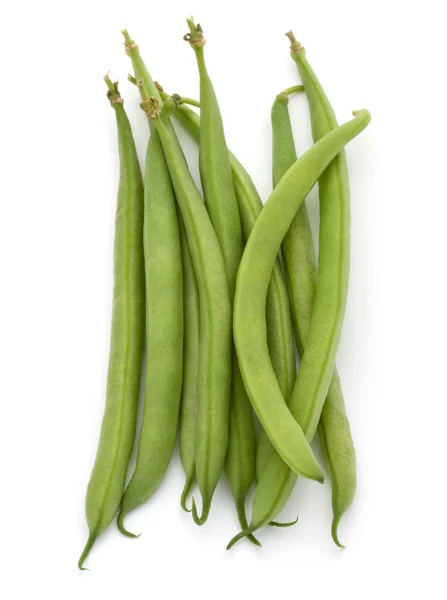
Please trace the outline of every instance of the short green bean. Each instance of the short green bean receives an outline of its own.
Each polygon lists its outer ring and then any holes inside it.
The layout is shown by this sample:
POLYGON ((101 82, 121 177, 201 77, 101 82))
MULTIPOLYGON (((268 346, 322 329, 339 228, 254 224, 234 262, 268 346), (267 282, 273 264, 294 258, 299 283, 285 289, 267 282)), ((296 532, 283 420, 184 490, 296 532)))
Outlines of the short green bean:
POLYGON ((114 254, 114 294, 110 353, 107 386, 106 403, 96 458, 87 491, 86 504, 86 514, 89 531, 88 541, 78 563, 79 568, 83 570, 83 564, 97 538, 108 526, 118 510, 125 484, 127 470, 134 442, 144 337, 144 297, 143 216, 143 181, 130 125, 117 86, 106 75, 105 80, 109 90, 108 97, 115 111, 118 133, 120 161, 120 177, 116 215, 114 254))

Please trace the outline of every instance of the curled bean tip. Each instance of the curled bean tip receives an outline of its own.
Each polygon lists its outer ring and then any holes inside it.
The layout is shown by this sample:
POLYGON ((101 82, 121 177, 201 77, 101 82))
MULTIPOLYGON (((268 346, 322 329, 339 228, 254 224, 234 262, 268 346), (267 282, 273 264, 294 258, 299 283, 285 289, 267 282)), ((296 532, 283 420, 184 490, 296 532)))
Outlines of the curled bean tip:
POLYGON ((189 493, 191 489, 193 481, 194 481, 194 476, 190 474, 187 478, 186 482, 181 495, 180 504, 183 510, 186 512, 190 513, 192 510, 192 508, 188 508, 186 504, 186 500, 189 493))
POLYGON ((124 519, 127 513, 125 513, 121 511, 118 516, 117 521, 117 526, 120 532, 124 535, 128 537, 135 538, 137 538, 141 536, 141 532, 140 534, 135 534, 127 530, 124 526, 124 519))
POLYGON ((226 548, 228 550, 230 550, 237 542, 251 534, 255 530, 251 527, 248 528, 244 530, 243 530, 238 534, 231 539, 226 548))
POLYGON ((331 531, 332 538, 335 543, 339 548, 344 549, 345 547, 340 541, 338 537, 338 528, 341 518, 342 515, 335 515, 332 522, 331 531))
POLYGON ((296 519, 290 522, 287 522, 283 523, 275 521, 271 521, 269 522, 269 526, 281 528, 285 528, 294 526, 298 521, 299 517, 297 515, 296 519))
POLYGON ((83 571, 87 570, 88 571, 89 569, 83 566, 83 565, 91 550, 97 537, 96 533, 90 533, 87 542, 81 555, 78 562, 78 568, 83 571))
POLYGON ((208 518, 210 506, 210 502, 202 499, 202 513, 200 517, 199 517, 194 497, 192 497, 192 513, 193 519, 196 524, 200 526, 204 524, 208 518))

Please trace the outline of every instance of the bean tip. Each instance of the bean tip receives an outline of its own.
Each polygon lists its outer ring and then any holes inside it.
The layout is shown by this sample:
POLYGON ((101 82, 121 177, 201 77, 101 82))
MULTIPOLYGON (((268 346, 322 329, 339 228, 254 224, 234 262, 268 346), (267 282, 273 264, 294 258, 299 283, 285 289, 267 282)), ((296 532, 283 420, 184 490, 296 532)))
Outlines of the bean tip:
POLYGON ((345 547, 340 541, 338 535, 338 528, 342 515, 335 514, 332 522, 331 531, 332 538, 334 542, 339 548, 344 549, 345 549, 345 547))

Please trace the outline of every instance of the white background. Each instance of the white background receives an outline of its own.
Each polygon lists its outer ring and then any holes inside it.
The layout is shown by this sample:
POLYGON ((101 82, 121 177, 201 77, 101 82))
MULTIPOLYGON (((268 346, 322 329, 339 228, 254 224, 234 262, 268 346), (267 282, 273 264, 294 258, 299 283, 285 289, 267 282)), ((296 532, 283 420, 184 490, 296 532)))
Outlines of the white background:
MULTIPOLYGON (((0 594, 4 598, 92 599, 145 598, 368 598, 447 597, 442 579, 446 556, 446 349, 447 321, 446 266, 447 250, 445 30, 440 1, 276 0, 272 3, 183 1, 61 2, 45 0, 2 4, 1 65, 0 362, 1 560, 0 594), (357 451, 358 491, 354 505, 341 524, 340 535, 347 548, 339 551, 330 539, 330 486, 301 481, 281 517, 301 519, 294 529, 260 531, 261 551, 244 541, 227 553, 224 545, 239 530, 226 482, 217 491, 208 524, 199 529, 178 505, 183 478, 177 452, 161 488, 145 506, 128 517, 130 529, 144 532, 137 541, 123 538, 113 525, 99 540, 87 561, 91 571, 80 573, 75 565, 87 537, 83 499, 95 453, 104 400, 111 311, 113 230, 118 170, 114 114, 106 99, 102 77, 107 70, 119 80, 142 159, 148 131, 134 88, 125 80, 131 64, 124 53, 120 29, 126 26, 137 42, 152 74, 170 91, 197 97, 198 83, 194 54, 181 38, 186 31, 184 18, 192 13, 203 26, 207 39, 206 55, 224 117, 228 143, 251 174, 264 200, 269 196, 271 172, 270 107, 276 93, 299 81, 284 32, 293 27, 342 122, 350 118, 350 110, 365 107, 374 115, 370 127, 347 148, 352 190, 352 262, 350 294, 338 362, 357 451)), ((307 104, 303 96, 290 102, 299 153, 311 144, 307 104)), ((183 138, 195 174, 197 174, 195 145, 183 138)), ((315 189, 308 201, 314 221, 318 215, 315 189)))

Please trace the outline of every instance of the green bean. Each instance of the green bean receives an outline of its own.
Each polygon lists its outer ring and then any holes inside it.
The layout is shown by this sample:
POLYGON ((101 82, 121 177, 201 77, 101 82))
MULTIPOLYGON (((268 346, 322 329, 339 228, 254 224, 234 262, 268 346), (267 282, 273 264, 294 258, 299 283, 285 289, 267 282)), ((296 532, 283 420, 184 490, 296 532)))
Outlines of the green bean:
MULTIPOLYGON (((196 477, 202 497, 202 510, 201 521, 205 522, 209 514, 213 494, 219 480, 224 464, 228 441, 228 426, 231 376, 231 307, 224 261, 217 237, 199 192, 194 182, 177 138, 168 124, 170 115, 176 104, 170 98, 165 101, 161 116, 157 99, 146 97, 141 105, 148 118, 153 118, 161 139, 166 159, 185 226, 199 292, 200 308, 200 348, 198 390, 198 405, 196 435, 196 477)), ((144 88, 144 81, 138 84, 144 88)))
MULTIPOLYGON (((199 302, 197 285, 181 214, 178 214, 180 232, 184 286, 184 342, 183 375, 179 439, 181 461, 187 478, 181 496, 181 505, 183 509, 189 512, 186 506, 186 498, 193 484, 195 475, 195 452, 197 405, 197 384, 199 357, 199 302)), ((139 48, 126 29, 122 30, 125 41, 125 50, 131 60, 136 77, 129 75, 129 80, 137 86, 137 80, 144 79, 145 87, 149 94, 157 98, 161 104, 162 100, 146 66, 140 55, 139 48)), ((158 136, 153 120, 149 119, 150 130, 158 136)), ((168 125, 173 135, 176 135, 170 123, 168 125)))
MULTIPOLYGON (((194 459, 195 447, 195 429, 197 406, 197 392, 199 329, 199 305, 197 285, 188 247, 181 214, 178 215, 181 245, 184 292, 184 341, 183 374, 179 439, 181 461, 185 471, 186 477, 185 485, 181 495, 181 505, 184 510, 189 512, 186 506, 186 498, 193 484, 195 475, 195 463, 194 459)), ((126 53, 130 57, 136 77, 128 74, 128 79, 136 86, 138 80, 143 79, 149 94, 155 97, 162 103, 161 97, 140 54, 139 47, 130 36, 126 29, 122 29, 126 53)), ((152 132, 155 128, 153 122, 150 118, 149 123, 152 132)))
POLYGON ((188 245, 186 233, 181 217, 179 220, 182 256, 184 299, 184 364, 180 422, 179 443, 181 461, 186 475, 186 482, 181 497, 181 507, 189 513, 186 503, 186 498, 195 480, 195 449, 198 394, 198 388, 197 384, 198 378, 200 331, 200 321, 199 296, 196 278, 188 245))
POLYGON ((151 134, 147 148, 145 172, 145 195, 144 240, 146 275, 146 384, 143 416, 135 470, 123 496, 118 522, 118 527, 123 534, 134 537, 124 526, 124 520, 129 511, 146 502, 159 486, 169 465, 176 439, 182 383, 183 353, 183 292, 179 230, 175 201, 171 180, 158 133, 155 128, 151 134))
MULTIPOLYGON (((267 296, 266 310, 268 347, 273 369, 277 378, 283 397, 289 397, 292 391, 296 375, 293 337, 289 298, 280 263, 276 259, 271 275, 267 296)), ((253 227, 262 209, 262 201, 249 175, 237 158, 230 151, 229 153, 235 189, 242 225, 244 239, 248 240, 253 227)), ((199 115, 183 104, 175 111, 174 116, 186 130, 195 140, 199 142, 201 121, 199 115)), ((163 91, 160 85, 156 84, 161 97, 165 99, 170 96, 163 91)), ((193 105, 198 104, 195 100, 193 105)))
POLYGON ((205 39, 200 25, 196 26, 191 16, 187 21, 190 31, 185 37, 193 49, 196 56, 200 79, 201 126, 200 133, 199 159, 200 175, 204 193, 205 204, 220 244, 225 263, 230 294, 233 298, 237 272, 242 254, 242 236, 241 225, 234 188, 221 114, 213 85, 206 66, 204 53, 205 39))
MULTIPOLYGON (((257 480, 259 480, 263 472, 274 449, 269 439, 264 430, 261 429, 259 435, 256 458, 256 472, 257 480)), ((288 89, 282 94, 290 94, 304 91, 304 86, 299 85, 288 89)), ((288 404, 293 387, 293 384, 286 396, 283 392, 283 396, 288 404)), ((275 146, 275 139, 272 140, 275 146)), ((284 526, 289 524, 280 524, 284 526)), ((279 137, 281 134, 279 131, 279 137)))
MULTIPOLYGON (((355 112, 355 118, 329 133, 321 139, 293 164, 275 188, 261 213, 246 247, 238 275, 234 321, 236 345, 244 379, 248 388, 247 382, 250 377, 258 394, 253 396, 258 402, 268 383, 263 368, 264 361, 265 329, 263 310, 269 270, 280 244, 297 212, 308 193, 327 167, 349 141, 359 134, 369 124, 371 117, 367 110, 355 112)), ((297 477, 278 453, 273 453, 258 483, 253 502, 252 520, 250 526, 232 539, 226 548, 231 548, 237 541, 270 522, 284 506, 295 484, 297 477)), ((311 393, 297 395, 296 390, 301 391, 301 377, 310 369, 306 364, 306 355, 311 339, 313 326, 312 322, 305 352, 289 406, 291 414, 301 426, 309 442, 313 438, 319 418, 324 399, 316 403, 311 393)), ((279 401, 274 402, 270 393, 269 398, 275 408, 285 405, 279 401)), ((323 352, 326 339, 320 339, 320 347, 323 352)), ((320 328, 321 316, 316 327, 320 328)), ((318 279, 316 296, 318 296, 318 279)))
MULTIPOLYGON (((332 503, 334 516, 332 528, 333 539, 337 545, 341 546, 337 534, 338 522, 353 500, 356 485, 355 452, 345 408, 339 377, 335 368, 317 428, 331 480, 332 490, 332 503)), ((282 246, 285 270, 288 278, 293 310, 295 332, 299 354, 302 356, 307 342, 315 293, 316 279, 316 261, 311 229, 305 203, 303 203, 285 237, 282 246)), ((277 96, 272 109, 273 152, 273 177, 275 186, 297 159, 295 150, 288 106, 289 89, 277 96)))
POLYGON ((89 537, 78 563, 79 568, 84 569, 83 564, 97 538, 108 526, 118 510, 124 487, 128 465, 134 442, 144 337, 144 269, 143 246, 143 185, 140 168, 130 125, 117 86, 106 75, 105 80, 109 90, 107 95, 115 111, 118 133, 120 161, 120 177, 116 215, 114 254, 114 294, 110 354, 105 408, 96 458, 87 491, 86 502, 86 516, 89 529, 89 537))
MULTIPOLYGON (((231 301, 233 301, 235 284, 243 246, 241 224, 221 114, 213 85, 206 66, 204 52, 205 40, 201 26, 195 24, 191 16, 187 21, 190 31, 185 37, 195 52, 200 78, 201 127, 200 132, 199 160, 200 174, 204 192, 205 203, 220 244, 224 259, 231 301)), ((253 480, 255 468, 255 450, 256 442, 252 409, 241 376, 236 354, 233 349, 232 389, 230 406, 228 448, 225 464, 225 468, 231 491, 235 500, 238 517, 243 529, 247 526, 245 511, 245 500, 253 480)), ((201 524, 193 499, 192 510, 195 523, 201 524)))

